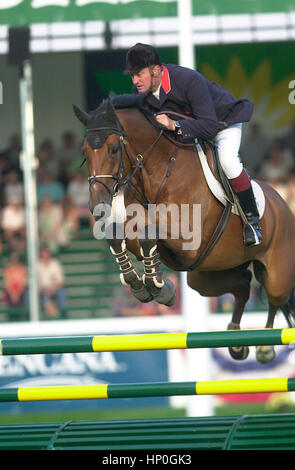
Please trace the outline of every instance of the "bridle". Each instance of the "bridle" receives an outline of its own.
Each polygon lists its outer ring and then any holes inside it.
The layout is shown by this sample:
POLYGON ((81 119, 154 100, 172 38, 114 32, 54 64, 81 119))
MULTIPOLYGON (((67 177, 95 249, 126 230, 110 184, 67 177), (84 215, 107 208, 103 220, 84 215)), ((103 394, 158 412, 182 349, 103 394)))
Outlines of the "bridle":
MULTIPOLYGON (((92 175, 88 177, 89 187, 93 184, 98 183, 103 185, 108 191, 112 198, 116 196, 122 186, 129 185, 133 186, 135 191, 139 192, 137 187, 132 183, 132 179, 138 171, 144 169, 143 162, 145 157, 156 145, 162 136, 164 131, 160 130, 158 136, 150 146, 143 154, 137 154, 135 163, 128 150, 126 147, 127 142, 126 137, 129 135, 123 129, 119 129, 115 127, 100 127, 96 128, 87 129, 86 134, 87 139, 87 133, 103 131, 110 131, 108 135, 115 133, 115 134, 119 134, 120 140, 120 163, 118 172, 115 174, 108 174, 92 175), (130 163, 131 171, 126 177, 123 174, 125 167, 125 154, 126 154, 130 163), (116 182, 113 188, 112 188, 101 179, 104 178, 110 178, 115 180, 116 182)), ((141 177, 141 188, 142 192, 140 195, 143 200, 139 201, 145 205, 149 203, 144 193, 143 180, 141 177)), ((138 194, 137 197, 133 194, 138 201, 138 194)))
POLYGON ((92 175, 88 177, 89 184, 90 188, 93 183, 99 183, 103 185, 108 191, 113 198, 118 192, 119 188, 123 183, 124 156, 125 148, 125 135, 119 129, 111 127, 101 127, 88 129, 87 128, 86 135, 87 138, 87 133, 93 132, 97 132, 106 130, 111 131, 110 134, 115 133, 120 135, 120 163, 119 170, 117 174, 96 175, 92 175), (100 178, 111 178, 117 181, 113 189, 112 189, 100 178))

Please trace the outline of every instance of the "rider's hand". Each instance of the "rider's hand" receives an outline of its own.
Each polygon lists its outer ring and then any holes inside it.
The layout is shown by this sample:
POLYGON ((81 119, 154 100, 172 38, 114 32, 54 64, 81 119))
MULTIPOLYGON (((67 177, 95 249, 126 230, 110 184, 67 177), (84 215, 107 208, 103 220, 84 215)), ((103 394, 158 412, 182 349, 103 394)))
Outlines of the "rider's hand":
POLYGON ((171 119, 165 114, 158 114, 160 115, 156 115, 155 117, 159 124, 160 124, 167 128, 167 129, 171 131, 175 131, 175 121, 171 119))

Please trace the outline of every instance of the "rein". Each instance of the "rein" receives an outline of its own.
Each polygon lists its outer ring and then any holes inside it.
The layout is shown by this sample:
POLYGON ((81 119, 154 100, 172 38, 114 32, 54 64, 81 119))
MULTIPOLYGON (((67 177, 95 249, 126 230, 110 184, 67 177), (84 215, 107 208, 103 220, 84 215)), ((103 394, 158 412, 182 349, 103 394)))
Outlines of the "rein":
MULTIPOLYGON (((114 127, 100 127, 96 128, 88 129, 86 133, 107 130, 120 135, 120 164, 119 171, 115 174, 106 174, 92 175, 88 177, 89 185, 90 186, 95 183, 100 183, 106 188, 112 197, 115 197, 122 186, 127 185, 130 193, 145 207, 150 203, 145 194, 142 173, 144 167, 143 162, 146 156, 156 145, 164 134, 164 129, 161 129, 156 139, 148 148, 145 152, 136 156, 136 161, 135 164, 126 147, 126 140, 125 138, 127 134, 124 131, 114 127), (123 177, 124 166, 124 156, 126 153, 132 170, 126 177, 123 177), (136 174, 139 169, 140 171, 140 177, 139 181, 141 186, 141 192, 132 181, 132 179, 136 174), (116 184, 112 190, 101 178, 107 178, 116 179, 116 184), (130 189, 131 185, 133 189, 138 195, 134 194, 130 189)), ((157 192, 154 204, 156 203, 167 180, 170 175, 176 158, 177 146, 176 146, 170 161, 168 169, 162 182, 157 192)))

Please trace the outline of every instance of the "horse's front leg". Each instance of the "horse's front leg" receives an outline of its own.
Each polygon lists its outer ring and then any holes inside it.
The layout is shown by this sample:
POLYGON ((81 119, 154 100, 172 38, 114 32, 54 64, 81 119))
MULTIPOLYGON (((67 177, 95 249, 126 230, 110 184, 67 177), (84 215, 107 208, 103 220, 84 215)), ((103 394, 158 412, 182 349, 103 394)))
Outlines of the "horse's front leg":
POLYGON ((151 293, 155 301, 163 305, 171 306, 174 304, 176 297, 176 290, 174 284, 168 279, 163 279, 163 274, 160 270, 160 265, 159 254, 157 250, 157 237, 151 232, 154 230, 154 226, 148 225, 143 228, 139 242, 140 242, 140 252, 142 256, 142 260, 144 267, 143 283, 151 293))
MULTIPOLYGON (((234 308, 231 321, 227 328, 229 330, 240 330, 240 324, 241 320, 244 310, 246 304, 249 298, 250 292, 250 285, 252 274, 250 270, 246 269, 240 277, 235 278, 233 285, 232 293, 235 299, 234 308)), ((229 351, 232 358, 238 360, 243 360, 247 358, 250 351, 248 346, 235 346, 229 347, 229 351)))
POLYGON ((122 284, 126 286, 130 285, 132 294, 139 300, 144 303, 148 302, 153 300, 153 296, 146 286, 144 284, 140 274, 131 261, 126 246, 126 242, 122 235, 124 232, 124 226, 122 225, 113 223, 107 226, 105 231, 106 239, 109 244, 111 252, 115 257, 120 269, 120 279, 122 284))

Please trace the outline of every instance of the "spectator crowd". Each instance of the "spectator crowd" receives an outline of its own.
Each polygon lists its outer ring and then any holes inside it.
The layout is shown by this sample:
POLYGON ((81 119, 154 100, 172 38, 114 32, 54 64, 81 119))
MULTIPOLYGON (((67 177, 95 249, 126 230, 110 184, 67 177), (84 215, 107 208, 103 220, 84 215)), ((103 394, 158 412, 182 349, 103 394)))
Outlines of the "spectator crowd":
MULTIPOLYGON (((41 144, 37 152, 38 167, 36 172, 37 180, 38 223, 40 250, 38 264, 38 273, 40 297, 46 317, 57 317, 59 310, 67 307, 67 297, 64 285, 64 275, 62 265, 59 259, 59 253, 65 247, 76 237, 83 218, 87 217, 91 220, 91 215, 88 209, 88 201, 89 193, 87 177, 83 169, 79 169, 82 159, 80 146, 71 132, 66 132, 62 137, 62 141, 60 147, 56 149, 50 139, 45 139, 41 144)), ((25 215, 24 186, 20 164, 20 157, 21 147, 19 138, 15 135, 10 138, 9 146, 5 149, 0 150, 0 177, 1 181, 0 200, 1 207, 0 218, 0 251, 3 252, 4 243, 9 256, 7 263, 2 269, 3 284, 2 305, 14 308, 28 308, 28 280, 26 250, 26 222, 25 215)))
MULTIPOLYGON (((82 161, 80 145, 72 132, 65 132, 62 137, 60 146, 56 148, 50 139, 44 139, 37 152, 38 165, 37 172, 37 190, 38 220, 40 247, 39 264, 40 297, 47 317, 55 317, 59 310, 67 307, 67 297, 64 285, 64 273, 58 257, 61 250, 69 244, 77 235, 82 220, 87 218, 91 227, 93 220, 88 208, 89 189, 85 167, 79 168, 82 161)), ((13 307, 28 307, 28 285, 26 251, 26 229, 24 195, 24 187, 20 165, 20 158, 21 145, 18 137, 13 135, 7 148, 0 150, 0 234, 0 252, 2 252, 4 243, 10 255, 6 266, 2 267, 3 281, 2 305, 13 307)), ((289 131, 283 136, 267 138, 258 123, 249 124, 247 132, 241 146, 241 158, 253 178, 266 181, 275 188, 284 199, 295 215, 295 119, 290 125, 289 131)), ((211 304, 213 310, 226 311, 232 308, 231 296, 224 296, 211 304)), ((124 301, 121 297, 118 301, 123 315, 127 314, 122 305, 124 301)), ((256 293, 252 293, 250 301, 255 309, 256 293)), ((143 309, 142 315, 154 315, 143 309)))

